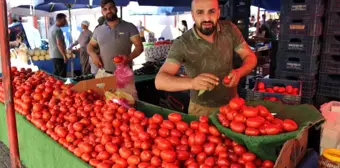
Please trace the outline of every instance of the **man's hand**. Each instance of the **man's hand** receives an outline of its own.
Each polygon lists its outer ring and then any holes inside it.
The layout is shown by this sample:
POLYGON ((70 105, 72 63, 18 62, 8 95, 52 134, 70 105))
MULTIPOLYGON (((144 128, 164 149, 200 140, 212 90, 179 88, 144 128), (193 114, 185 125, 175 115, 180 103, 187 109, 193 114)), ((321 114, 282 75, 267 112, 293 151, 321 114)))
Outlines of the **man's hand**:
POLYGON ((64 58, 64 63, 67 64, 68 63, 68 59, 67 56, 62 57, 64 58))
POLYGON ((103 66, 102 60, 101 59, 99 55, 94 56, 96 57, 91 57, 93 62, 98 68, 102 68, 103 66))
POLYGON ((230 82, 227 86, 226 84, 225 86, 230 88, 232 87, 236 87, 238 84, 241 77, 238 71, 236 70, 232 70, 230 74, 228 76, 231 81, 230 82))
POLYGON ((219 78, 216 76, 212 74, 207 73, 203 73, 192 79, 191 83, 193 91, 194 90, 211 90, 216 86, 219 84, 219 78))

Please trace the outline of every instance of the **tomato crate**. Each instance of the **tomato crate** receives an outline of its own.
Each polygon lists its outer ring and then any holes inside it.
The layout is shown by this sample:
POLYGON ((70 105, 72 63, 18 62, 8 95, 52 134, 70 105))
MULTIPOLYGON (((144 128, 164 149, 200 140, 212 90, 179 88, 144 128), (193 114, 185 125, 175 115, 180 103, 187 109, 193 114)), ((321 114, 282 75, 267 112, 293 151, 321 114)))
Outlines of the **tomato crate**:
POLYGON ((310 36, 292 35, 288 35, 290 34, 280 37, 279 49, 279 53, 283 52, 281 51, 290 52, 296 54, 304 54, 304 57, 308 58, 311 56, 319 55, 321 50, 322 38, 322 36, 310 36))
POLYGON ((308 16, 304 17, 299 15, 294 17, 290 16, 285 16, 282 20, 281 24, 280 25, 280 30, 281 36, 290 35, 295 35, 314 36, 318 36, 322 35, 323 28, 322 17, 318 16, 314 17, 315 16, 308 16))
POLYGON ((290 71, 296 72, 313 73, 317 73, 319 64, 318 56, 314 56, 306 57, 306 55, 302 54, 287 53, 281 52, 278 57, 277 60, 277 70, 290 71))
POLYGON ((328 0, 328 6, 327 7, 329 12, 340 12, 340 0, 328 0))
POLYGON ((340 98, 340 74, 330 74, 322 72, 320 72, 318 88, 318 93, 327 96, 333 96, 337 98, 340 98))
POLYGON ((324 9, 325 5, 324 0, 303 0, 305 1, 297 0, 284 0, 286 1, 281 1, 281 15, 284 16, 311 16, 309 15, 318 16, 323 16, 324 12, 324 9))
POLYGON ((325 34, 328 35, 340 35, 340 12, 331 12, 333 13, 328 13, 326 17, 325 28, 325 34))
POLYGON ((333 55, 327 54, 321 55, 321 61, 320 70, 322 70, 324 72, 334 74, 340 74, 340 53, 337 55, 333 55))
POLYGON ((278 79, 267 79, 261 78, 263 79, 256 79, 255 86, 252 90, 248 90, 247 93, 247 100, 250 101, 259 100, 263 100, 267 98, 275 97, 277 99, 281 100, 283 103, 288 104, 297 105, 295 104, 300 104, 301 100, 302 89, 302 85, 301 81, 284 80, 278 79), (257 88, 258 88, 258 84, 262 81, 264 83, 266 88, 271 88, 275 86, 284 87, 290 85, 294 88, 298 88, 299 90, 299 95, 293 96, 295 95, 283 94, 279 93, 259 92, 257 88))
POLYGON ((339 54, 340 52, 340 35, 328 35, 324 37, 324 42, 323 53, 328 54, 339 54))

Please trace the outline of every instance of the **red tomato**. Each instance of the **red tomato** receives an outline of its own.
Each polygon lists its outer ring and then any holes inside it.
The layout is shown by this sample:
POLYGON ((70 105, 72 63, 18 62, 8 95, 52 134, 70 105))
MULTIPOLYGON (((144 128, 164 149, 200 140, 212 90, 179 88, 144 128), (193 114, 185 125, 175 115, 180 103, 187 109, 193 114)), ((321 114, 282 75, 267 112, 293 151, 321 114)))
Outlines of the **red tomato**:
POLYGON ((273 121, 271 121, 271 122, 276 125, 283 125, 283 121, 280 119, 276 118, 275 117, 273 121))
POLYGON ((138 165, 140 162, 141 161, 139 157, 135 155, 131 155, 133 156, 130 156, 127 160, 128 165, 138 165))
POLYGON ((258 105, 256 108, 258 109, 259 113, 260 116, 265 117, 267 116, 269 112, 266 107, 262 106, 263 105, 258 105))
POLYGON ((199 165, 197 163, 193 162, 189 164, 188 163, 187 168, 199 168, 199 165))
POLYGON ((186 160, 190 157, 190 153, 186 151, 177 151, 177 159, 181 161, 185 161, 186 160))
POLYGON ((150 162, 152 166, 159 167, 161 166, 161 162, 162 162, 160 158, 158 157, 154 156, 152 157, 150 162))
POLYGON ((242 159, 246 162, 251 162, 255 161, 256 157, 256 155, 250 152, 248 152, 243 154, 242 155, 242 159))
POLYGON ((229 76, 225 76, 223 80, 223 83, 227 85, 231 82, 231 78, 230 80, 229 76))
POLYGON ((199 118, 199 122, 208 123, 209 120, 207 116, 202 116, 199 118))
POLYGON ((276 125, 270 124, 269 126, 269 124, 265 126, 265 130, 267 135, 275 135, 279 134, 281 130, 280 127, 279 127, 276 125))
POLYGON ((101 152, 97 155, 96 159, 99 160, 103 161, 109 159, 110 155, 107 151, 103 151, 101 152))
POLYGON ((196 154, 196 155, 202 152, 203 152, 203 147, 200 145, 195 145, 191 146, 191 152, 192 154, 196 154))
POLYGON ((96 168, 111 168, 112 165, 108 163, 104 162, 101 162, 103 163, 98 164, 96 168))
POLYGON ((198 163, 204 163, 205 159, 206 161, 207 155, 207 154, 203 152, 202 152, 198 154, 197 153, 196 159, 198 163))
POLYGON ((156 115, 153 115, 152 120, 157 124, 161 124, 163 122, 163 118, 162 115, 158 114, 154 114, 156 115))
POLYGON ((246 168, 256 168, 256 165, 252 162, 246 162, 245 167, 246 168))
POLYGON ((257 116, 258 117, 249 118, 247 119, 246 124, 248 127, 254 128, 258 128, 262 126, 264 124, 265 120, 263 117, 257 116))
POLYGON ((246 127, 243 123, 234 121, 232 121, 230 125, 231 130, 238 133, 244 133, 244 132, 246 128, 246 127))
POLYGON ((291 85, 287 85, 286 87, 286 91, 288 94, 292 94, 293 92, 294 91, 292 86, 291 85))
POLYGON ((169 136, 169 130, 165 128, 160 128, 158 131, 159 136, 164 137, 165 138, 169 136))
POLYGON ((206 135, 205 134, 201 132, 197 132, 195 135, 195 144, 198 145, 203 145, 205 143, 206 139, 206 135))
POLYGON ((245 102, 244 99, 236 97, 237 98, 233 98, 231 101, 230 99, 229 106, 232 110, 239 110, 243 107, 245 102))
POLYGON ((199 126, 199 122, 197 121, 192 121, 190 124, 190 128, 194 130, 197 130, 199 126))
POLYGON ((121 147, 119 150, 119 153, 122 158, 127 159, 132 155, 132 151, 129 149, 125 147, 121 147))
POLYGON ((214 154, 216 147, 217 146, 213 143, 208 143, 204 145, 204 152, 209 156, 213 154, 214 154))
POLYGON ((244 146, 240 145, 237 145, 233 147, 234 151, 237 155, 242 155, 247 152, 247 150, 244 146))
POLYGON ((163 161, 165 161, 169 163, 176 161, 176 152, 172 150, 165 150, 161 152, 160 155, 163 161))
POLYGON ((205 165, 212 167, 215 165, 215 158, 213 157, 209 157, 205 160, 204 164, 205 162, 205 165))
POLYGON ((262 164, 263 168, 273 168, 274 167, 274 163, 272 161, 266 160, 265 161, 264 160, 262 164))
POLYGON ((178 122, 182 120, 182 115, 178 113, 172 113, 168 115, 168 119, 172 122, 174 123, 178 122))
POLYGON ((233 122, 234 121, 242 123, 245 123, 246 122, 246 118, 243 114, 239 113, 241 114, 236 114, 238 115, 234 116, 233 122))
POLYGON ((252 128, 248 127, 247 129, 246 127, 245 133, 246 135, 251 136, 259 136, 260 135, 260 131, 258 129, 254 128, 252 128))
POLYGON ((205 122, 201 122, 199 125, 199 129, 198 127, 199 132, 201 132, 207 134, 209 133, 209 124, 205 122))
POLYGON ((265 88, 265 84, 263 82, 259 82, 258 85, 258 90, 266 89, 265 88))
POLYGON ((241 165, 237 164, 233 163, 235 164, 231 164, 230 168, 243 168, 241 165))
POLYGON ((257 108, 252 107, 248 106, 250 107, 244 107, 243 109, 243 113, 245 117, 254 117, 258 116, 259 111, 258 110, 257 108))
POLYGON ((285 119, 287 120, 284 120, 283 125, 284 130, 288 132, 296 131, 298 128, 298 126, 295 121, 289 119, 285 119))
POLYGON ((183 121, 179 121, 176 123, 176 127, 179 131, 184 132, 189 128, 189 125, 185 122, 183 121))
POLYGON ((113 59, 113 62, 117 64, 121 63, 123 61, 123 57, 119 56, 115 56, 113 59))

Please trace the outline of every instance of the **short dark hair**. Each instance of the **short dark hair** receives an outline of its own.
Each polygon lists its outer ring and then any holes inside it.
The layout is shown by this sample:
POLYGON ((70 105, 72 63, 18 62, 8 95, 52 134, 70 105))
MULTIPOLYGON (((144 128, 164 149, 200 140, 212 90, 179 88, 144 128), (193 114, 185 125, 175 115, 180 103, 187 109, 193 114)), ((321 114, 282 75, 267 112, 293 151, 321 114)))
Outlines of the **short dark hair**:
POLYGON ((101 0, 101 6, 102 8, 106 5, 110 3, 113 3, 115 5, 117 4, 113 1, 115 0, 101 0))
POLYGON ((58 13, 56 16, 56 20, 61 20, 66 18, 67 16, 66 15, 62 13, 58 13))

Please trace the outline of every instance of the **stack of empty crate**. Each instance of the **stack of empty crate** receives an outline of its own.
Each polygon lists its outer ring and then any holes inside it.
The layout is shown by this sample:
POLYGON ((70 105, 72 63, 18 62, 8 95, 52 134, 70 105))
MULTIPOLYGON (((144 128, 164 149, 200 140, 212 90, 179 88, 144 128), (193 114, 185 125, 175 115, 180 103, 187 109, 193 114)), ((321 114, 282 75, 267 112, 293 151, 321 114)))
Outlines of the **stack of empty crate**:
POLYGON ((314 97, 316 93, 317 85, 317 78, 319 63, 320 62, 319 57, 320 56, 322 43, 321 38, 323 26, 322 19, 324 12, 324 0, 306 0, 302 1, 290 0, 281 1, 281 19, 279 43, 279 48, 277 56, 276 78, 292 80, 298 80, 302 81, 302 96, 301 103, 314 104, 314 97))
POLYGON ((321 64, 319 72, 319 81, 317 94, 316 99, 316 105, 318 106, 328 102, 332 100, 340 100, 340 0, 328 0, 328 3, 326 7, 325 18, 325 22, 323 42, 323 50, 321 56, 321 64))

